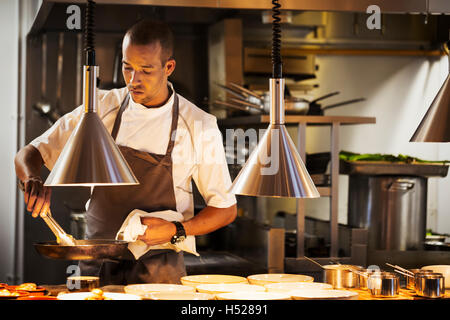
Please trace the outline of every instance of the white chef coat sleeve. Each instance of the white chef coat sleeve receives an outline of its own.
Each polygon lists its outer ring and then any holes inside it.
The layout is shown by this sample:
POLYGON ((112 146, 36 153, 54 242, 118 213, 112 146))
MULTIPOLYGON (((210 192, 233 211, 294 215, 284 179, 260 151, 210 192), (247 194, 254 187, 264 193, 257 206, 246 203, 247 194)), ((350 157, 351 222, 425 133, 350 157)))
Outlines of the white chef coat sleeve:
POLYGON ((235 195, 229 191, 232 184, 225 155, 223 144, 222 135, 217 125, 216 117, 212 116, 201 123, 202 129, 195 132, 195 145, 196 163, 193 174, 193 178, 200 193, 208 206, 220 208, 228 208, 236 203, 235 195))
POLYGON ((84 111, 84 106, 80 106, 60 118, 45 132, 30 142, 31 145, 38 149, 44 161, 45 166, 51 171, 73 130, 74 130, 84 111))

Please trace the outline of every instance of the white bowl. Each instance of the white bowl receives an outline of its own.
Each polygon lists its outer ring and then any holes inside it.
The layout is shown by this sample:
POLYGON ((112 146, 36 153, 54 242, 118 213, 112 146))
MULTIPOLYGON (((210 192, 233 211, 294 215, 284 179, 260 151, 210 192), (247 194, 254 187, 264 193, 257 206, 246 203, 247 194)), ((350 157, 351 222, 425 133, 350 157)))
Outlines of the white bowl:
POLYGON ((304 289, 302 290, 294 290, 289 293, 293 300, 358 300, 358 293, 346 290, 318 289, 304 289))
MULTIPOLYGON (((74 293, 70 293, 60 294, 57 297, 58 300, 84 300, 88 297, 92 295, 92 293, 90 292, 78 292, 74 293)), ((128 294, 124 293, 120 293, 104 292, 103 294, 104 296, 113 300, 141 300, 141 297, 137 295, 128 294)))
POLYGON ((425 266, 420 269, 429 270, 431 270, 436 273, 440 273, 444 276, 445 280, 444 279, 446 289, 450 289, 450 265, 428 265, 430 266, 425 266))
POLYGON ((242 291, 251 292, 263 292, 267 290, 263 286, 246 284, 236 283, 228 283, 226 284, 206 284, 198 285, 196 288, 197 291, 203 293, 215 294, 231 292, 238 292, 242 291))
POLYGON ((287 282, 285 283, 272 283, 264 285, 265 289, 266 287, 267 292, 289 292, 293 290, 314 289, 319 289, 326 290, 333 289, 332 285, 327 283, 309 282, 287 282))
POLYGON ((156 300, 214 300, 214 295, 209 294, 205 293, 181 292, 154 292, 149 294, 142 297, 143 299, 156 300))
POLYGON ((247 279, 243 277, 230 275, 210 274, 206 275, 199 275, 185 276, 180 278, 182 284, 185 285, 195 287, 202 284, 206 284, 229 283, 248 283, 247 279))
POLYGON ((275 273, 271 274, 259 274, 248 276, 247 278, 250 284, 261 285, 265 285, 271 283, 294 282, 313 282, 314 278, 306 275, 294 274, 278 274, 275 273))
POLYGON ((283 293, 267 292, 252 292, 238 291, 240 292, 235 292, 221 293, 216 295, 217 300, 291 300, 290 294, 283 293))
POLYGON ((142 296, 143 295, 155 292, 174 292, 178 293, 187 292, 195 293, 195 288, 187 286, 174 284, 167 284, 151 283, 149 284, 140 284, 128 285, 124 287, 124 291, 129 294, 133 294, 142 296))

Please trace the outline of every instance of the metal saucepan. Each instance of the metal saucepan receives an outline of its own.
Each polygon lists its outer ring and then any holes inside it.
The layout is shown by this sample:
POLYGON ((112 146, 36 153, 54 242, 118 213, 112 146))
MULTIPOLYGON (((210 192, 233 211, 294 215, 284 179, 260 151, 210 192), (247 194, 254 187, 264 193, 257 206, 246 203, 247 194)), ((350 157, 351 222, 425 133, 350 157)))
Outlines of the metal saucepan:
POLYGON ((415 277, 415 291, 417 295, 428 298, 439 298, 445 296, 445 280, 444 276, 440 273, 418 273, 415 277))
POLYGON ((365 270, 361 266, 347 265, 327 265, 323 266, 324 270, 324 282, 332 285, 334 289, 355 288, 359 287, 359 279, 358 275, 359 271, 365 270), (350 270, 356 271, 354 272, 350 270))
POLYGON ((75 245, 68 246, 60 245, 55 241, 38 243, 33 244, 35 248, 40 255, 53 259, 66 260, 82 260, 105 259, 119 259, 123 257, 127 254, 129 242, 120 240, 96 240, 93 239, 89 240, 77 240, 75 245))
POLYGON ((399 277, 395 273, 387 272, 380 272, 374 273, 369 275, 367 286, 372 296, 377 297, 394 297, 398 295, 400 290, 399 277))

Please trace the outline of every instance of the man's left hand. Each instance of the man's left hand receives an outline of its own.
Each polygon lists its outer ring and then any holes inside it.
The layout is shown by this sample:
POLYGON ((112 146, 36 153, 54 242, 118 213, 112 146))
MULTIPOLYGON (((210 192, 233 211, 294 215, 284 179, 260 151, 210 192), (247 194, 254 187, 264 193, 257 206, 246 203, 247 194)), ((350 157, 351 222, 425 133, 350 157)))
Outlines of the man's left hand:
POLYGON ((171 222, 167 221, 163 219, 151 217, 146 217, 141 219, 142 224, 147 225, 147 228, 144 234, 136 239, 143 241, 149 245, 156 245, 165 243, 169 242, 176 233, 176 229, 175 225, 171 222))

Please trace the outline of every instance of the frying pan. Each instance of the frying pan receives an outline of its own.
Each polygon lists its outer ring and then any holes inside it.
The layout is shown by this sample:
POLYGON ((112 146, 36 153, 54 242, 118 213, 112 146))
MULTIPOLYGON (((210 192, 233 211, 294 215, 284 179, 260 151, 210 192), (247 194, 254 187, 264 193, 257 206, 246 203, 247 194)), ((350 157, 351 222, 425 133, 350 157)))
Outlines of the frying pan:
POLYGON ((35 248, 40 255, 53 259, 66 260, 82 260, 105 259, 119 259, 125 256, 128 251, 128 243, 130 242, 119 240, 97 239, 92 239, 90 240, 77 240, 75 245, 70 246, 60 245, 55 241, 37 243, 33 244, 35 248))

